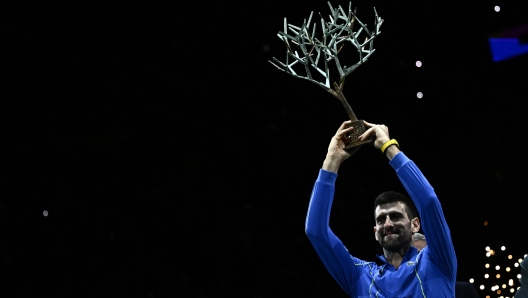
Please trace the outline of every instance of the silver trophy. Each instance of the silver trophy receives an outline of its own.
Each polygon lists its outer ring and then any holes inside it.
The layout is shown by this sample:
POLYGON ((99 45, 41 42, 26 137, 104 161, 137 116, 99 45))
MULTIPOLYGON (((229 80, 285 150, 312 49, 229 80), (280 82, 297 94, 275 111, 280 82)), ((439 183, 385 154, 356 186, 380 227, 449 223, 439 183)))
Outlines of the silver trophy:
POLYGON ((354 126, 354 131, 351 135, 351 141, 345 148, 350 149, 374 141, 372 138, 361 142, 356 138, 365 131, 363 121, 358 119, 345 98, 343 91, 345 77, 366 61, 375 50, 373 46, 374 39, 380 34, 380 27, 384 21, 377 14, 374 7, 375 17, 374 30, 369 30, 356 16, 357 9, 352 12, 350 2, 347 14, 341 6, 335 8, 328 2, 331 13, 328 23, 320 13, 322 33, 321 39, 316 38, 316 21, 311 29, 313 12, 311 12, 308 22, 304 21, 301 27, 288 24, 285 17, 284 22, 284 31, 279 31, 278 36, 286 45, 286 58, 284 63, 273 57, 273 61, 268 61, 280 70, 295 77, 308 80, 320 86, 340 100, 352 122, 349 126, 354 126), (357 49, 359 56, 359 61, 350 67, 341 64, 339 60, 338 55, 348 41, 357 49), (333 90, 330 84, 330 75, 329 64, 331 60, 335 62, 339 75, 339 83, 333 82, 333 90), (304 66, 305 75, 298 74, 292 67, 297 64, 304 66), (312 75, 313 70, 324 76, 324 83, 314 79, 312 75), (363 44, 358 41, 360 34, 366 35, 363 44), (352 31, 356 21, 360 27, 358 31, 352 31), (293 47, 300 48, 300 55, 293 47))

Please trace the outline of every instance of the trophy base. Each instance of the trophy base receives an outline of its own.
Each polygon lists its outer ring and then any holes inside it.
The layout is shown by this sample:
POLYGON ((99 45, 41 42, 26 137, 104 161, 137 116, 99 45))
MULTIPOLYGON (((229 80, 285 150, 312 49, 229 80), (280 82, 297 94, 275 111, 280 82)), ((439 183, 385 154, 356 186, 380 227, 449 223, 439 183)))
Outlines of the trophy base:
POLYGON ((350 127, 354 127, 354 129, 350 134, 351 141, 352 142, 347 145, 346 144, 345 150, 347 150, 360 146, 364 144, 371 143, 375 141, 375 137, 372 137, 367 139, 363 141, 358 141, 358 137, 366 131, 363 121, 364 120, 358 120, 346 125, 346 128, 350 127))

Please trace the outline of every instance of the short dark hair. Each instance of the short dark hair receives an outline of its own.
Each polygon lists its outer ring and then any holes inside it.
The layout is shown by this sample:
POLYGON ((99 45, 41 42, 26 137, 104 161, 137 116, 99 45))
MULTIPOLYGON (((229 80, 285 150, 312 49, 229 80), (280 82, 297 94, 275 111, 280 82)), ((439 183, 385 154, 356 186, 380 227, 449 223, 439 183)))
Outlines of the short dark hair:
POLYGON ((406 196, 397 192, 393 191, 387 191, 382 193, 375 199, 374 212, 378 206, 389 203, 400 202, 404 203, 406 213, 408 214, 410 221, 414 218, 419 216, 418 212, 412 200, 406 196))

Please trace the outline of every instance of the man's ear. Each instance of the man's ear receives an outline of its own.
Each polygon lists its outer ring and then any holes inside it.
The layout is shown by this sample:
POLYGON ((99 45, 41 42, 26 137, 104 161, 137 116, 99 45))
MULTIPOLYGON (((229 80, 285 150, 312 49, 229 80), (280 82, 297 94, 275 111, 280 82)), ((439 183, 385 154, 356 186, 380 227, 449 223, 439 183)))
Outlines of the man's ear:
POLYGON ((419 232, 420 228, 420 219, 417 217, 415 217, 411 222, 411 226, 413 233, 419 232))
POLYGON ((380 241, 378 239, 377 231, 377 229, 375 226, 374 228, 374 232, 376 241, 380 241))

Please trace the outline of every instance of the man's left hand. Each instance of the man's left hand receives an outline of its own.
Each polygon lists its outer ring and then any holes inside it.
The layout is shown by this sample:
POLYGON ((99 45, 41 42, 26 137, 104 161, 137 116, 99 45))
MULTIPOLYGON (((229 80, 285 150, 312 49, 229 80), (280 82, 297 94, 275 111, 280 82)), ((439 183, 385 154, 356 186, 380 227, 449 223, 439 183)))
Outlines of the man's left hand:
POLYGON ((390 140, 389 134, 388 127, 382 124, 372 124, 363 120, 364 123, 366 128, 368 128, 363 134, 358 137, 359 140, 363 141, 369 138, 370 137, 374 137, 374 135, 376 139, 374 143, 375 148, 380 149, 385 143, 386 142, 390 140))

